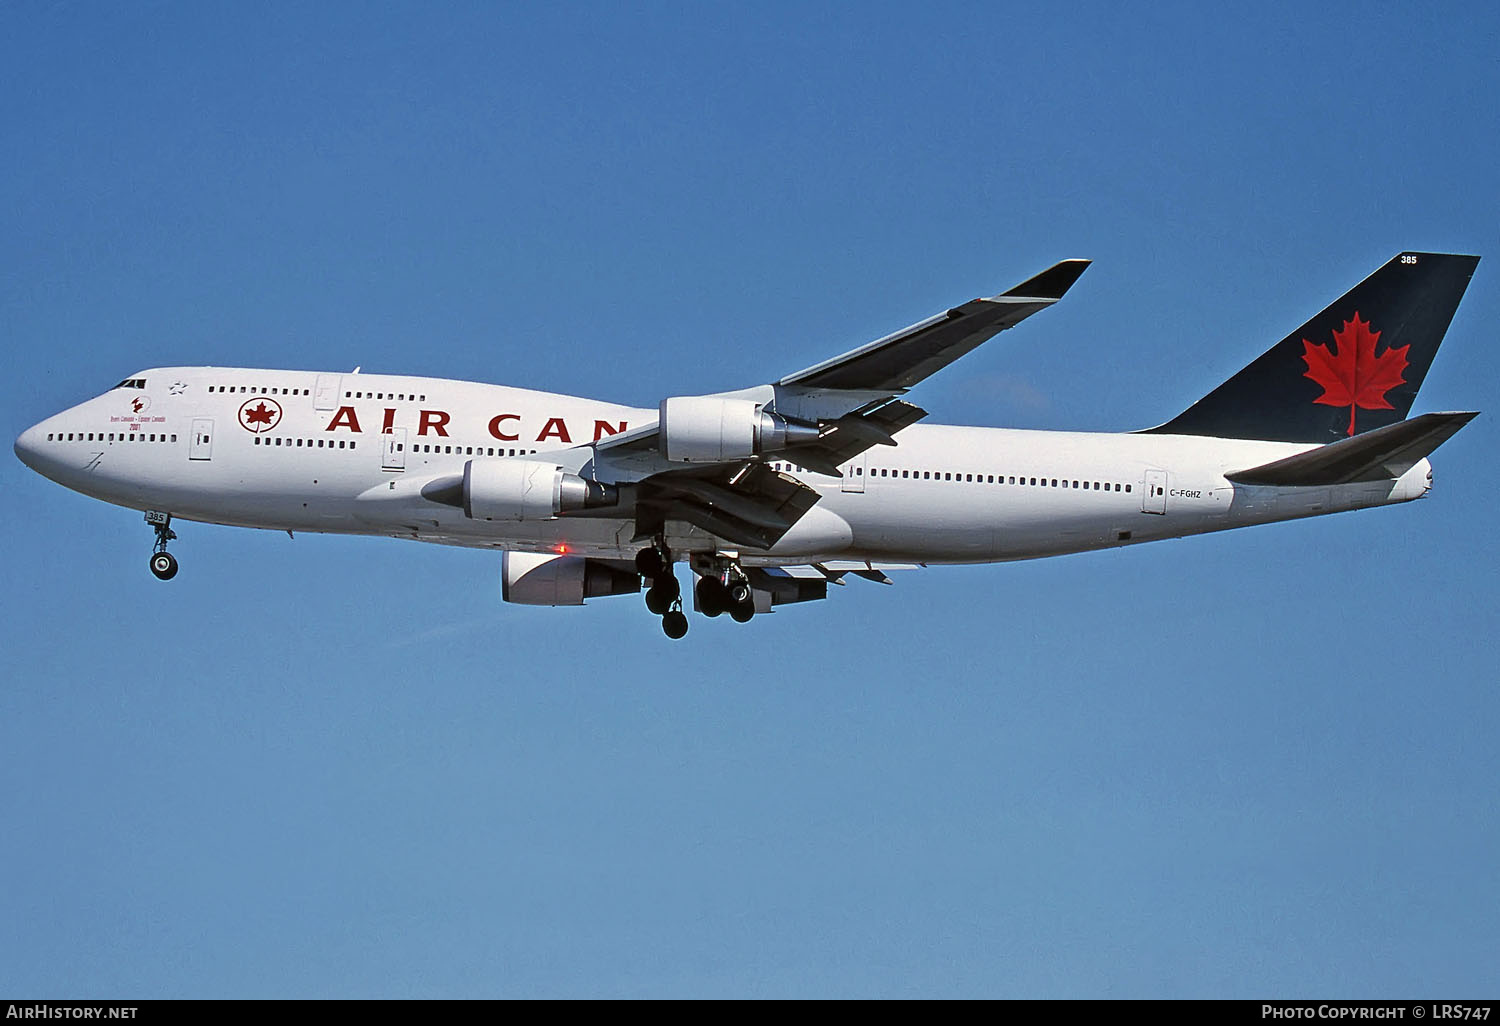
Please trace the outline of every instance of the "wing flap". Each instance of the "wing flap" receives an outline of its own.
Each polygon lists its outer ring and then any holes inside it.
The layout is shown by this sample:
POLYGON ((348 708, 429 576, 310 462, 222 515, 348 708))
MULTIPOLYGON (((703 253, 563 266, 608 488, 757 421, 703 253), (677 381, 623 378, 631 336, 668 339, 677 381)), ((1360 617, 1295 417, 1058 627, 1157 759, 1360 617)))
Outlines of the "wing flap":
POLYGON ((826 599, 828 584, 844 584, 843 577, 848 573, 882 584, 893 583, 882 571, 917 569, 917 564, 874 563, 863 561, 833 561, 817 564, 790 565, 777 567, 749 567, 746 572, 754 589, 768 594, 771 606, 800 602, 826 599))
POLYGON ((1398 478, 1477 416, 1478 412, 1448 412, 1426 414, 1356 435, 1277 461, 1224 475, 1231 482, 1250 485, 1292 486, 1321 486, 1398 478))
POLYGON ((662 532, 667 520, 682 520, 741 546, 770 549, 821 497, 818 492, 788 475, 775 472, 758 461, 662 472, 646 478, 636 485, 636 537, 649 538, 662 532))

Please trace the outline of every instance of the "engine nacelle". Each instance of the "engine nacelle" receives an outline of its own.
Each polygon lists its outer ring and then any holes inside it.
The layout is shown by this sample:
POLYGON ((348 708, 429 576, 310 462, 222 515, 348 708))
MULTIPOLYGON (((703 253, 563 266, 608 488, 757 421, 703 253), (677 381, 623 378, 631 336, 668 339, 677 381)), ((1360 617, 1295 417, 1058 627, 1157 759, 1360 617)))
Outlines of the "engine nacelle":
POLYGON ((762 405, 752 400, 711 397, 671 397, 660 403, 660 427, 663 454, 668 461, 713 463, 744 458, 761 453, 781 450, 796 444, 814 441, 819 437, 818 427, 794 422, 762 410, 762 405))
POLYGON ((550 519, 563 512, 618 504, 618 492, 615 486, 590 481, 566 472, 557 464, 527 460, 472 460, 465 464, 461 494, 464 514, 472 519, 499 521, 518 521, 550 519))
POLYGON ((585 598, 638 593, 642 579, 635 572, 599 561, 580 557, 506 551, 502 555, 502 597, 505 602, 546 606, 583 605, 585 598))

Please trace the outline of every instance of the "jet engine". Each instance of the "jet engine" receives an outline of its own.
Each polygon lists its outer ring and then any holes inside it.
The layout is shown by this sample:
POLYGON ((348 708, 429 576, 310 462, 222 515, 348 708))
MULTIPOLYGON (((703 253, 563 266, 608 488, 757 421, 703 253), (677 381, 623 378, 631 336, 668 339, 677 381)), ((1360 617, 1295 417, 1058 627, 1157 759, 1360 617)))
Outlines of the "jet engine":
POLYGON ((675 462, 722 462, 785 449, 793 445, 816 441, 820 433, 816 426, 791 421, 763 410, 762 405, 752 400, 711 397, 672 397, 662 401, 660 408, 660 429, 665 459, 675 462))
POLYGON ((614 505, 618 503, 618 491, 615 486, 591 481, 566 472, 556 464, 527 460, 473 460, 465 465, 461 489, 462 508, 469 518, 496 521, 518 521, 550 519, 563 512, 614 505))
POLYGON ((641 578, 633 569, 583 557, 507 551, 502 554, 502 597, 505 602, 546 606, 582 605, 586 598, 637 593, 641 586, 641 578))

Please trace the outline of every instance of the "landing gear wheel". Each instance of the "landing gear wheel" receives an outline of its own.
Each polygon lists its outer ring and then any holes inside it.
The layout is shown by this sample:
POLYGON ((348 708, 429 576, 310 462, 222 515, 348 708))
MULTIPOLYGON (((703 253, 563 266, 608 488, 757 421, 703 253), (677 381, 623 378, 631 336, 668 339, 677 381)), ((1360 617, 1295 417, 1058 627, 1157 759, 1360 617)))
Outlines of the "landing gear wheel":
POLYGON ((149 564, 151 571, 157 578, 164 581, 172 579, 178 571, 178 561, 168 552, 162 551, 152 554, 149 564))
POLYGON ((635 566, 637 571, 641 576, 653 581, 664 574, 667 568, 663 561, 661 552, 654 547, 641 550, 635 555, 635 566))
POLYGON ((705 577, 700 580, 697 586, 697 604, 700 612, 709 617, 717 617, 726 611, 730 605, 728 596, 721 582, 715 578, 705 577))
POLYGON ((754 616, 755 610, 753 600, 736 603, 730 606, 729 611, 732 618, 737 622, 742 623, 746 623, 754 616))
POLYGON ((663 614, 662 623, 663 630, 667 637, 675 640, 684 637, 688 630, 688 619, 679 609, 663 614))
POLYGON ((740 605, 752 602, 752 590, 748 582, 742 579, 737 579, 727 586, 727 598, 730 604, 740 605))
POLYGON ((680 587, 675 577, 666 576, 658 579, 652 587, 647 590, 645 598, 646 604, 650 611, 659 615, 665 614, 680 597, 680 587))

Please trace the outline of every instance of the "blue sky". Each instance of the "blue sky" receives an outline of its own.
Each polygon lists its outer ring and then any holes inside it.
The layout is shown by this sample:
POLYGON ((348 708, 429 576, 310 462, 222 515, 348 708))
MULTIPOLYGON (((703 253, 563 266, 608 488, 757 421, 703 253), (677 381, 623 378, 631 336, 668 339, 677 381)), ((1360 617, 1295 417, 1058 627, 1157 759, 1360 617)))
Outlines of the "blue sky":
POLYGON ((1066 300, 920 386, 913 397, 941 423, 1130 430, 1171 417, 1401 249, 1485 255, 1417 407, 1488 411, 1438 453, 1434 494, 1408 506, 1029 564, 929 570, 738 625, 701 619, 674 645, 635 599, 554 611, 501 605, 494 556, 419 545, 181 525, 176 581, 151 579, 141 515, 83 498, 0 459, 10 557, 0 630, 8 670, 0 694, 0 992, 20 996, 1470 996, 1495 990, 1497 870, 1496 429, 1497 14, 1481 5, 1074 5, 1056 15, 1029 5, 202 5, 12 4, 0 16, 0 323, 8 436, 146 366, 204 364, 405 372, 501 382, 636 403, 757 383, 810 364, 1071 256, 1097 261, 1066 300))

